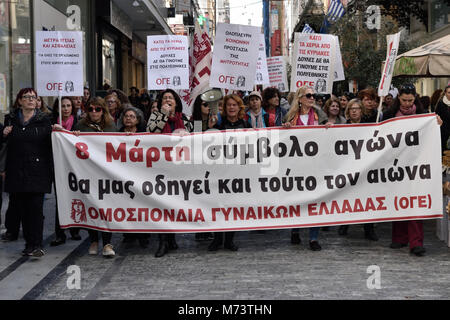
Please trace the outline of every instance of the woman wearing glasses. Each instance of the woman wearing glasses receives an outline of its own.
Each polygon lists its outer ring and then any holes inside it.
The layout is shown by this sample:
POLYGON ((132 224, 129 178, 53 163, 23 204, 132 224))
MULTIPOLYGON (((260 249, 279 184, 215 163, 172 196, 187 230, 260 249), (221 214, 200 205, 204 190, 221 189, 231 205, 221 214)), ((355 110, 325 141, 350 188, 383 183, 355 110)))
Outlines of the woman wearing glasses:
MULTIPOLYGON (((283 127, 308 126, 318 125, 321 123, 327 123, 327 115, 320 109, 315 107, 315 97, 314 90, 309 87, 300 87, 297 91, 293 99, 291 108, 285 117, 286 121, 283 127)), ((317 227, 309 229, 309 246, 312 251, 320 251, 321 247, 318 241, 319 232, 320 228, 317 227)), ((301 240, 299 234, 299 229, 291 229, 291 244, 300 244, 301 240)))
MULTIPOLYGON (((400 221, 392 223, 392 242, 390 246, 393 249, 398 249, 409 245, 411 253, 417 256, 423 256, 426 251, 423 245, 424 236, 423 227, 423 222, 418 220, 412 220, 410 221, 400 221)), ((411 84, 407 84, 400 87, 398 96, 394 101, 393 106, 384 113, 384 120, 396 117, 427 113, 422 106, 416 92, 415 86, 411 84)), ((437 115, 438 124, 442 125, 442 120, 437 115)))
MULTIPOLYGON (((117 131, 112 118, 109 113, 108 109, 103 99, 99 97, 95 97, 88 102, 86 117, 80 120, 75 127, 75 134, 79 136, 79 132, 115 132, 117 131)), ((111 243, 112 233, 108 232, 100 232, 102 237, 103 247, 102 254, 106 257, 113 257, 115 254, 111 243)), ((88 230, 89 236, 91 243, 89 250, 90 255, 98 255, 99 232, 94 230, 88 230)))
MULTIPOLYGON (((158 100, 158 111, 154 111, 150 116, 147 126, 147 132, 169 134, 177 132, 192 132, 193 128, 192 124, 182 112, 182 103, 180 98, 174 90, 170 89, 166 89, 159 94, 158 100)), ((171 250, 177 250, 178 246, 175 239, 175 234, 159 234, 159 245, 155 257, 159 258, 163 256, 171 250)))
POLYGON ((7 143, 6 168, 5 191, 10 194, 10 206, 14 207, 13 213, 22 217, 23 232, 25 240, 25 249, 21 252, 26 256, 42 257, 44 253, 42 248, 43 226, 44 218, 43 211, 44 193, 51 193, 51 188, 53 177, 53 166, 51 140, 52 129, 50 119, 37 108, 37 92, 31 88, 24 88, 18 93, 15 104, 17 108, 11 113, 3 131, 3 138, 7 143))
MULTIPOLYGON (((347 119, 347 124, 355 124, 367 122, 367 119, 364 119, 363 116, 366 111, 363 103, 358 99, 353 99, 348 102, 347 107, 345 111, 345 116, 347 119)), ((374 223, 369 223, 363 225, 365 237, 366 239, 374 241, 378 241, 379 239, 375 232, 374 223)), ((349 225, 341 225, 338 230, 338 235, 344 236, 348 234, 349 225)))
POLYGON ((120 101, 116 95, 112 94, 105 96, 105 102, 108 108, 109 113, 112 117, 117 128, 119 129, 121 127, 120 120, 119 122, 122 112, 122 105, 120 101))

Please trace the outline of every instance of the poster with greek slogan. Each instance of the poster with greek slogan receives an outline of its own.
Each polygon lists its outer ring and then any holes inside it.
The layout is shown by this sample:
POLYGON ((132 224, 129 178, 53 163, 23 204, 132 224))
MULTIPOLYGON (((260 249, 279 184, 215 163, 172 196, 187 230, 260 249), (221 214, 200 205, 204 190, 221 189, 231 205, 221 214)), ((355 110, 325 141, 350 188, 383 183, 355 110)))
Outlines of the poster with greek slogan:
POLYGON ((332 35, 322 34, 311 34, 295 33, 294 49, 292 57, 291 92, 295 92, 299 88, 303 86, 312 87, 316 93, 323 94, 332 94, 333 83, 335 78, 335 65, 336 37, 332 35))
POLYGON ((259 55, 257 64, 257 68, 255 81, 255 85, 258 85, 269 84, 270 82, 267 65, 266 51, 265 46, 265 41, 264 34, 261 34, 260 36, 259 55))
POLYGON ((441 153, 439 141, 440 131, 434 113, 414 116, 396 118, 377 124, 337 125, 327 129, 323 126, 311 126, 286 129, 246 129, 227 131, 210 131, 183 136, 166 134, 81 133, 78 137, 70 132, 53 132, 52 139, 60 224, 63 228, 78 227, 104 231, 157 233, 164 232, 194 232, 297 228, 442 218, 442 190, 441 153))
POLYGON ((147 36, 147 43, 148 90, 163 90, 167 89, 180 90, 189 89, 189 48, 187 36, 160 35, 156 36, 147 36))
POLYGON ((269 77, 270 87, 274 87, 278 88, 280 92, 288 92, 289 90, 287 75, 286 66, 286 57, 282 56, 276 56, 274 57, 268 57, 267 60, 268 71, 269 77))
POLYGON ((37 31, 35 39, 36 56, 35 54, 36 64, 37 90, 38 96, 83 96, 84 89, 83 66, 83 33, 72 31, 37 31))
POLYGON ((335 58, 335 68, 334 66, 335 74, 334 81, 336 82, 345 80, 345 76, 343 64, 342 60, 342 56, 340 46, 339 39, 336 35, 335 40, 336 45, 335 58))
POLYGON ((231 90, 252 91, 255 84, 255 78, 259 53, 260 40, 261 34, 260 28, 251 26, 233 24, 217 23, 216 35, 213 53, 212 68, 210 78, 210 87, 221 88, 231 90))

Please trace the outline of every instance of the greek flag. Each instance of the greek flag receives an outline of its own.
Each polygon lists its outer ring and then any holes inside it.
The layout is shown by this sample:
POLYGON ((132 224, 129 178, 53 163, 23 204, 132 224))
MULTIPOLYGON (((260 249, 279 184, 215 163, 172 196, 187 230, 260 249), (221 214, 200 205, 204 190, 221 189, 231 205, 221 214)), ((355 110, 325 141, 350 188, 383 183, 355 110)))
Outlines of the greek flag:
POLYGON ((309 24, 305 24, 304 29, 303 27, 302 33, 315 33, 315 32, 309 24))
POLYGON ((331 0, 330 5, 328 9, 327 15, 328 21, 332 22, 333 23, 339 20, 345 13, 345 9, 340 0, 331 0))

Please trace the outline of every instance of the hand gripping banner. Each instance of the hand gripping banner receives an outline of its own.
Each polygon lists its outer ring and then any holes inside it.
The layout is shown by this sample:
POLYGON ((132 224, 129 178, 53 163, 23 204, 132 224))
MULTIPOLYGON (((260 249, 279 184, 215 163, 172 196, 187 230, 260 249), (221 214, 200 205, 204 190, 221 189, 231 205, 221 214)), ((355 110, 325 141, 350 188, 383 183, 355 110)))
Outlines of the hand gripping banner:
POLYGON ((378 124, 338 125, 327 129, 323 126, 291 128, 252 129, 232 131, 211 131, 187 135, 98 133, 83 133, 78 137, 69 132, 52 132, 59 217, 62 228, 79 227, 112 232, 138 232, 143 233, 224 231, 316 227, 331 225, 368 223, 442 218, 442 211, 440 134, 435 115, 419 115, 392 119, 378 124))

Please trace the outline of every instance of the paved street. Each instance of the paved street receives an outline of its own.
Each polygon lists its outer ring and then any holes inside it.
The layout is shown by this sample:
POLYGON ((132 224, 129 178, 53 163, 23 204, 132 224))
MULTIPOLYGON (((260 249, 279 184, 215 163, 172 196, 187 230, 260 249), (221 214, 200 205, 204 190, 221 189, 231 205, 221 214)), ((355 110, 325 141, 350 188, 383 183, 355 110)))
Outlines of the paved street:
MULTIPOLYGON (((87 255, 88 243, 86 231, 81 232, 83 240, 79 242, 68 240, 65 245, 51 249, 48 244, 53 238, 55 200, 52 195, 47 195, 45 203, 45 250, 47 254, 40 260, 20 257, 20 252, 23 248, 23 239, 10 243, 0 243, 0 299, 73 300, 121 300, 162 299, 175 300, 186 299, 199 300, 234 299, 245 300, 252 299, 287 300, 348 299, 441 300, 450 298, 450 249, 435 236, 436 221, 426 221, 425 226, 425 237, 426 257, 410 256, 408 248, 393 250, 389 248, 391 223, 377 224, 377 231, 381 241, 371 242, 363 238, 362 226, 351 226, 347 237, 338 236, 336 226, 327 231, 321 231, 320 240, 323 250, 319 252, 312 252, 307 247, 307 230, 301 230, 302 245, 291 245, 289 230, 270 231, 263 234, 252 232, 238 233, 235 238, 240 250, 235 253, 223 250, 213 253, 207 251, 208 242, 196 242, 193 235, 187 234, 178 235, 177 239, 180 249, 156 260, 153 255, 157 247, 157 237, 152 235, 149 249, 141 249, 137 243, 131 245, 122 243, 122 234, 114 234, 113 239, 117 255, 112 259, 87 255), (68 289, 67 284, 68 277, 67 268, 73 265, 79 266, 81 273, 81 289, 68 289), (381 274, 381 289, 369 289, 366 283, 371 274, 367 273, 368 266, 379 266, 381 274)), ((4 222, 5 203, 2 210, 2 222, 4 222)))

